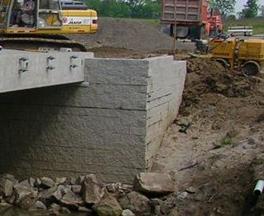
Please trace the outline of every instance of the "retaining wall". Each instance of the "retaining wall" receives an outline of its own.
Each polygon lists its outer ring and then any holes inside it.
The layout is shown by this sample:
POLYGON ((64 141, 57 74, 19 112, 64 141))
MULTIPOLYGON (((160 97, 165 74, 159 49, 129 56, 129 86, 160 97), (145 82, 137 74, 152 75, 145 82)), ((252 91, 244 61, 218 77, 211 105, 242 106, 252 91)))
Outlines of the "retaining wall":
POLYGON ((175 119, 181 100, 186 72, 185 62, 173 61, 172 57, 167 56, 140 60, 118 59, 85 59, 85 82, 81 84, 69 85, 30 90, 10 93, 0 94, 0 172, 9 172, 23 177, 30 176, 76 176, 89 173, 95 173, 103 180, 109 182, 114 181, 131 182, 137 172, 146 170, 151 163, 151 159, 158 149, 164 133, 169 124, 175 119))

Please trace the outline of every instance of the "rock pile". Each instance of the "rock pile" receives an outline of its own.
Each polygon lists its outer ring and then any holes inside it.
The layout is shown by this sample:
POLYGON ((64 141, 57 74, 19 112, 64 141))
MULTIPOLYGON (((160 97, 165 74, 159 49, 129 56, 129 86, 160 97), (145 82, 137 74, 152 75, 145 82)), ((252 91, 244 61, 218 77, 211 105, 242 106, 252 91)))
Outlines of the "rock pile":
POLYGON ((160 204, 155 198, 163 196, 174 192, 174 183, 170 176, 166 174, 150 173, 142 173, 135 177, 135 181, 134 186, 120 183, 104 184, 99 181, 94 174, 83 176, 76 178, 60 178, 52 179, 48 177, 36 178, 30 178, 19 182, 13 175, 5 174, 0 177, 0 206, 17 206, 23 209, 33 211, 42 210, 49 211, 52 215, 56 215, 74 212, 82 212, 88 215, 95 213, 100 216, 130 216, 137 215, 148 216, 152 215, 156 208, 152 203, 160 204))

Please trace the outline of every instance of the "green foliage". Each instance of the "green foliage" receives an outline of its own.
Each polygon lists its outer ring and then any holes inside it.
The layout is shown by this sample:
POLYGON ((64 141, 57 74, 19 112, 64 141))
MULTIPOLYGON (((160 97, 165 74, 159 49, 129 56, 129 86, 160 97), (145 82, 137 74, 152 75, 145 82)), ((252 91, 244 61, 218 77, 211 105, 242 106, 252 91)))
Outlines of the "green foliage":
POLYGON ((258 4, 258 0, 248 0, 246 4, 244 10, 243 8, 242 14, 241 12, 242 17, 249 18, 253 18, 257 16, 258 15, 258 11, 259 7, 258 4))
POLYGON ((210 0, 209 3, 211 8, 214 9, 218 9, 224 17, 225 16, 226 16, 231 13, 234 12, 235 4, 236 4, 236 0, 210 0))
POLYGON ((161 10, 160 5, 160 1, 158 0, 131 0, 125 1, 127 0, 86 0, 87 5, 92 9, 96 10, 100 16, 111 17, 118 17, 139 18, 159 18, 161 10))
POLYGON ((226 146, 234 144, 233 143, 232 138, 230 136, 226 136, 222 138, 221 142, 221 146, 226 146))

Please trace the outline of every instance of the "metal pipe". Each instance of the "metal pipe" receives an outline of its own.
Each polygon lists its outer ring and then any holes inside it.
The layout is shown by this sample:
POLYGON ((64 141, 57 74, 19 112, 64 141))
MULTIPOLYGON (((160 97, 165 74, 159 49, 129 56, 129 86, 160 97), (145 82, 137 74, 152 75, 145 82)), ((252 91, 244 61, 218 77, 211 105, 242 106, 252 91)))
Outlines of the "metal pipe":
POLYGON ((254 194, 258 196, 259 196, 263 193, 264 187, 264 180, 258 180, 256 185, 254 189, 254 194))

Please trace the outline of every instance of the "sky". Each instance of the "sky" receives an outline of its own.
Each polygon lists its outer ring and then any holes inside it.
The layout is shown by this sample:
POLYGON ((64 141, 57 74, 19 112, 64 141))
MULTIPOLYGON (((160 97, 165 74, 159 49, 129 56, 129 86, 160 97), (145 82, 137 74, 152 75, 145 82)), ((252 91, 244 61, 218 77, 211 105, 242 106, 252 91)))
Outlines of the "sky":
MULTIPOLYGON (((236 8, 236 12, 238 12, 242 10, 244 5, 245 5, 245 4, 247 0, 237 0, 236 8)), ((264 5, 264 0, 258 0, 258 1, 260 5, 264 5)))

